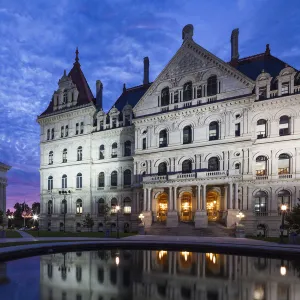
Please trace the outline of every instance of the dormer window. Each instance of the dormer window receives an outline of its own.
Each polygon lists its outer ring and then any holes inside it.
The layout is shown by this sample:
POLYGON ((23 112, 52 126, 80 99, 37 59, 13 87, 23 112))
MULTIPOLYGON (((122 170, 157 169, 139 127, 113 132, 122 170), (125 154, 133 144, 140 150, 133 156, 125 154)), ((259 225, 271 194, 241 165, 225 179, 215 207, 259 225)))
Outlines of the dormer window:
POLYGON ((282 83, 281 93, 282 95, 286 95, 290 93, 289 90, 289 82, 284 82, 286 83, 282 83))
POLYGON ((265 86, 263 87, 259 87, 259 100, 262 100, 267 98, 267 87, 265 86))
POLYGON ((51 139, 50 138, 50 129, 48 129, 47 132, 47 140, 51 139))
POLYGON ((201 98, 202 96, 202 86, 199 86, 197 89, 197 98, 201 98))
POLYGON ((130 126, 131 125, 130 120, 130 115, 125 115, 124 119, 125 121, 124 122, 124 126, 130 126))
POLYGON ((116 128, 117 126, 117 122, 116 118, 113 118, 112 121, 112 128, 116 128))
POLYGON ((104 128, 103 125, 104 127, 103 122, 104 121, 100 121, 100 130, 101 132, 104 128))
POLYGON ((183 101, 187 101, 192 100, 192 82, 190 81, 186 83, 185 83, 183 87, 183 101))
POLYGON ((63 104, 66 104, 67 102, 67 97, 68 99, 67 95, 67 92, 64 92, 63 95, 63 104))
POLYGON ((179 99, 179 95, 178 91, 175 91, 174 94, 174 103, 178 103, 179 99))
POLYGON ((161 106, 164 106, 169 105, 170 99, 169 87, 164 88, 161 92, 161 106))
POLYGON ((214 76, 210 76, 207 81, 207 96, 212 96, 217 94, 217 76, 213 75, 214 76))

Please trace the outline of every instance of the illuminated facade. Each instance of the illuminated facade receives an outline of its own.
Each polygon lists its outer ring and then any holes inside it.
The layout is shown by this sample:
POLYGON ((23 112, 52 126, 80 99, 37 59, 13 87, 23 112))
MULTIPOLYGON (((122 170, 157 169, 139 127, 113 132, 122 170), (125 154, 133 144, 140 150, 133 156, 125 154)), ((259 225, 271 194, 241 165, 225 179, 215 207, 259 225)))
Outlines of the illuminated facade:
POLYGON ((62 77, 47 110, 37 118, 41 128, 41 226, 54 230, 62 227, 64 206, 62 201, 67 204, 65 217, 68 230, 79 230, 83 214, 91 213, 96 222, 95 230, 102 230, 103 224, 101 209, 103 203, 108 203, 114 213, 117 204, 121 206, 121 228, 137 229, 137 215, 142 211, 146 228, 157 222, 163 222, 168 227, 177 227, 180 222, 193 222, 198 229, 207 227, 210 221, 222 222, 226 227, 232 227, 237 221, 236 214, 243 210, 246 233, 251 234, 261 233, 271 236, 278 236, 281 217, 280 206, 286 203, 289 210, 296 204, 300 191, 300 146, 299 142, 300 130, 300 72, 272 55, 268 44, 264 53, 240 59, 238 51, 238 29, 233 30, 231 37, 231 62, 225 62, 193 41, 193 25, 186 25, 182 31, 183 44, 153 83, 149 83, 149 59, 144 58, 144 80, 142 85, 131 88, 124 87, 121 95, 106 114, 102 109, 102 84, 98 80, 96 84, 96 99, 92 94, 81 71, 77 53, 76 60, 69 74, 62 77), (59 194, 60 190, 68 191, 66 195, 59 194))
POLYGON ((60 299, 65 300, 74 299, 79 300, 88 299, 93 300, 132 299, 136 300, 143 299, 210 300, 297 300, 300 292, 299 274, 292 262, 283 261, 267 258, 246 257, 231 255, 224 255, 213 253, 173 252, 160 250, 162 251, 100 251, 47 255, 41 257, 40 268, 41 299, 60 299))

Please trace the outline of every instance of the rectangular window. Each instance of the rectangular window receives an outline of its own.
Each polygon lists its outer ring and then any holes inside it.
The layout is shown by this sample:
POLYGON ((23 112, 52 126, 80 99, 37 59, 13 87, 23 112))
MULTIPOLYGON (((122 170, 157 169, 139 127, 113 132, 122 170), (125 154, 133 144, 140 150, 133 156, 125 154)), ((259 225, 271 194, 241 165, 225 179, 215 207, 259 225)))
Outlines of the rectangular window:
POLYGON ((174 94, 174 103, 178 103, 179 99, 179 96, 178 91, 175 91, 174 94))
POLYGON ((113 118, 112 121, 112 128, 116 128, 117 126, 117 122, 116 118, 113 118))
POLYGON ((103 121, 100 121, 100 131, 104 130, 103 129, 103 121))
POLYGON ((143 138, 142 143, 142 149, 145 150, 146 148, 146 138, 143 138))
POLYGON ((68 125, 66 125, 65 130, 65 137, 69 136, 68 135, 68 125))
POLYGON ((76 123, 76 133, 74 134, 78 135, 79 133, 79 123, 76 123))
POLYGON ((289 94, 289 83, 288 82, 286 83, 282 83, 281 94, 284 95, 289 94))
POLYGON ((201 98, 202 96, 202 88, 200 85, 197 89, 197 98, 201 98))
POLYGON ((130 115, 125 115, 125 126, 129 126, 130 124, 130 115))
POLYGON ((51 139, 50 138, 50 129, 48 129, 47 132, 47 140, 51 139))
POLYGON ((64 126, 61 126, 61 137, 64 137, 64 126))
POLYGON ((82 188, 82 176, 77 176, 77 184, 76 188, 78 188, 78 189, 82 188))
POLYGON ((131 214, 131 206, 125 206, 124 209, 124 214, 131 214))
POLYGON ((236 137, 240 136, 240 123, 236 123, 238 124, 235 124, 235 135, 236 137))
POLYGON ((267 88, 265 85, 264 87, 260 87, 259 90, 259 100, 262 100, 267 98, 267 88))
POLYGON ((82 121, 80 127, 81 127, 80 130, 80 134, 83 134, 84 130, 84 124, 82 121))
POLYGON ((51 131, 51 139, 54 139, 54 128, 52 128, 51 131))

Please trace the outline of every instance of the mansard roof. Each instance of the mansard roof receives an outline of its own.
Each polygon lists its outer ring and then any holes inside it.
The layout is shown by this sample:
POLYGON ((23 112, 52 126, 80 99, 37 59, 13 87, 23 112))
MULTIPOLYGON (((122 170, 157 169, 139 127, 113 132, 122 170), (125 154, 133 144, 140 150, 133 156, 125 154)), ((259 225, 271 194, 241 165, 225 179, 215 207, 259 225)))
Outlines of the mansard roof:
POLYGON ((267 52, 243 58, 238 60, 236 68, 238 70, 250 78, 255 81, 259 74, 264 70, 264 72, 268 73, 274 78, 279 75, 280 71, 289 65, 276 57, 267 52))
MULTIPOLYGON (((81 66, 79 62, 78 53, 79 53, 77 48, 76 51, 76 56, 75 61, 72 68, 68 74, 68 76, 76 86, 79 92, 78 97, 77 104, 71 107, 72 108, 76 108, 76 107, 91 103, 92 104, 96 104, 96 101, 84 75, 81 69, 81 66)), ((48 106, 47 109, 38 117, 42 117, 48 114, 50 114, 54 112, 53 108, 54 102, 54 97, 52 97, 51 101, 48 106)), ((58 113, 62 111, 64 110, 62 110, 54 111, 58 113)))
POLYGON ((128 104, 132 106, 132 108, 136 105, 141 98, 146 92, 151 85, 153 83, 148 83, 150 84, 145 84, 126 89, 124 88, 123 92, 120 96, 116 101, 113 107, 115 107, 120 111, 122 111, 126 104, 127 105, 128 104))

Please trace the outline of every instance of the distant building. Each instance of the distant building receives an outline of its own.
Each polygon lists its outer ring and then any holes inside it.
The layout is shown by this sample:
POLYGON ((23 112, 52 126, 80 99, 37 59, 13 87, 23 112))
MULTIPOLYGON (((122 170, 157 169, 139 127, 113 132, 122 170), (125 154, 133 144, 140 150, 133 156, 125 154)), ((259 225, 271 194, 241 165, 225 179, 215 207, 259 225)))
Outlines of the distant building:
POLYGON ((231 61, 225 62, 193 41, 193 25, 186 25, 182 32, 183 44, 153 83, 149 83, 149 58, 144 58, 144 79, 142 85, 130 88, 123 87, 123 92, 108 112, 102 111, 102 96, 103 86, 100 81, 96 81, 96 97, 93 96, 81 69, 77 50, 74 66, 68 74, 64 73, 48 107, 38 118, 41 129, 41 227, 57 230, 63 228, 65 215, 67 230, 80 230, 82 214, 91 213, 96 223, 94 230, 103 230, 103 203, 109 203, 114 221, 117 204, 122 207, 120 219, 122 228, 136 229, 138 214, 143 211, 145 224, 148 228, 155 222, 165 222, 167 227, 176 227, 181 222, 194 222, 196 228, 206 228, 209 221, 219 221, 230 227, 237 222, 236 215, 241 209, 245 215, 246 232, 255 234, 261 232, 273 236, 279 235, 281 204, 287 204, 289 210, 296 204, 300 191, 300 75, 299 71, 272 55, 268 44, 263 53, 239 59, 238 44, 238 29, 233 30, 231 37, 231 61), (63 189, 67 194, 59 194, 63 189))
POLYGON ((9 166, 1 162, 0 163, 0 210, 4 212, 5 215, 6 211, 6 195, 7 179, 6 175, 7 171, 11 169, 11 166, 9 166))

